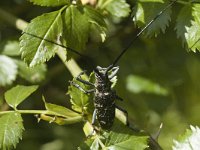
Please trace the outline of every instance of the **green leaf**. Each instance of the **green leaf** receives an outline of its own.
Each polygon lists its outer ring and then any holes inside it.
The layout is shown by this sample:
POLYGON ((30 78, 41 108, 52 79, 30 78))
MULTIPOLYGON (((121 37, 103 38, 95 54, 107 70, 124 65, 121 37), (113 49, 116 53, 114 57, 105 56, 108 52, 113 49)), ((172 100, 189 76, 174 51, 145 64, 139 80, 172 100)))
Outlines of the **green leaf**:
POLYGON ((143 133, 133 131, 126 126, 120 123, 119 121, 115 120, 114 124, 110 131, 109 132, 105 132, 101 135, 99 135, 97 134, 92 137, 87 139, 84 144, 83 143, 80 147, 81 150, 89 149, 93 150, 93 149, 97 150, 101 149, 106 150, 125 150, 123 149, 132 150, 144 150, 144 149, 149 147, 148 144, 148 136, 143 134, 143 133))
POLYGON ((11 56, 19 56, 20 55, 20 51, 19 42, 17 41, 5 41, 7 42, 2 42, 0 46, 0 50, 1 54, 11 56))
POLYGON ((66 9, 64 14, 63 15, 63 20, 65 20, 64 25, 64 29, 66 34, 65 35, 66 42, 69 47, 75 49, 80 50, 84 48, 86 43, 88 39, 89 28, 89 24, 88 19, 86 15, 84 15, 84 8, 80 6, 78 6, 72 5, 67 8, 69 9, 66 9))
MULTIPOLYGON (((78 112, 82 112, 81 113, 84 111, 90 112, 92 109, 93 111, 93 94, 86 94, 84 93, 73 85, 71 84, 68 88, 68 94, 69 94, 71 98, 70 101, 72 104, 72 109, 73 109, 78 112)), ((87 85, 80 82, 78 82, 74 77, 73 82, 81 86, 84 90, 87 90, 93 88, 95 87, 87 86, 87 85)), ((92 83, 94 83, 95 78, 94 75, 93 71, 90 75, 89 80, 92 83)), ((83 77, 84 80, 88 80, 87 79, 83 77)), ((85 113, 87 112, 83 112, 85 113)))
POLYGON ((47 68, 46 64, 42 64, 34 67, 29 67, 22 61, 16 61, 16 62, 18 66, 18 75, 28 81, 32 83, 37 83, 43 81, 45 79, 45 75, 47 70, 47 68))
POLYGON ((192 9, 191 5, 188 5, 184 6, 181 10, 178 15, 178 17, 176 21, 176 24, 175 29, 177 33, 177 37, 182 39, 183 40, 183 44, 185 44, 186 40, 185 38, 186 28, 190 26, 191 26, 192 13, 192 9))
POLYGON ((0 149, 3 150, 9 150, 13 148, 14 147, 15 149, 18 142, 19 144, 19 139, 22 139, 22 132, 24 129, 22 122, 24 122, 23 121, 20 114, 16 112, 12 112, 14 113, 11 113, 0 116, 0 149))
MULTIPOLYGON (((66 42, 67 46, 71 48, 76 50, 80 50, 84 49, 89 36, 90 31, 90 27, 92 24, 96 26, 97 29, 96 30, 100 31, 100 34, 105 36, 105 29, 106 25, 103 19, 103 15, 102 17, 97 11, 92 8, 88 6, 84 6, 72 5, 68 7, 63 14, 64 30, 66 42)), ((106 37, 102 37, 103 40, 106 37)))
POLYGON ((79 50, 84 49, 90 33, 90 27, 95 26, 97 30, 103 39, 105 39, 105 31, 106 25, 102 15, 92 8, 87 6, 77 5, 69 5, 71 6, 66 6, 57 11, 45 14, 34 19, 30 23, 25 30, 25 33, 21 36, 20 41, 22 56, 25 62, 29 64, 29 66, 34 66, 37 64, 43 63, 48 60, 55 55, 56 51, 58 50, 59 46, 54 43, 63 44, 72 49, 79 50))
POLYGON ((185 39, 189 49, 195 52, 197 51, 195 50, 199 50, 200 52, 200 29, 199 31, 200 25, 200 4, 194 4, 192 8, 192 15, 194 19, 191 21, 191 25, 190 27, 186 27, 185 39))
POLYGON ((14 61, 10 58, 6 56, 2 55, 0 55, 0 86, 4 86, 10 84, 16 79, 17 71, 17 66, 14 61))
POLYGON ((124 125, 118 122, 115 122, 113 127, 110 133, 108 133, 108 137, 105 143, 105 144, 108 149, 125 150, 123 149, 140 150, 144 150, 144 149, 149 147, 148 144, 148 136, 137 132, 132 132, 134 131, 130 129, 124 125))
POLYGON ((44 62, 49 60, 52 56, 54 56, 59 47, 56 45, 45 40, 43 39, 46 39, 53 42, 60 43, 60 36, 63 34, 62 29, 62 22, 61 13, 65 7, 64 7, 58 11, 55 11, 50 13, 44 14, 32 20, 25 30, 25 32, 20 38, 20 44, 21 48, 20 50, 22 53, 22 57, 26 63, 27 63, 31 66, 35 66, 37 64, 44 63, 44 62), (30 33, 28 34, 25 33, 30 33))
MULTIPOLYGON (((83 112, 85 109, 86 111, 89 105, 90 96, 84 93, 74 86, 72 85, 71 84, 68 88, 68 94, 69 94, 71 98, 70 101, 72 104, 72 109, 78 112, 83 112)), ((73 82, 80 85, 83 89, 87 90, 87 86, 81 83, 76 81, 77 80, 73 79, 73 82)))
MULTIPOLYGON (((138 0, 138 2, 135 9, 133 21, 140 27, 144 27, 147 24, 162 10, 169 4, 164 2, 166 1, 164 0, 138 0)), ((168 26, 169 22, 172 19, 170 18, 171 12, 171 8, 168 8, 163 14, 148 27, 145 33, 145 36, 157 36, 160 32, 160 30, 164 33, 167 26, 168 26)))
POLYGON ((45 100, 43 96, 43 100, 45 104, 45 107, 50 115, 41 114, 39 119, 46 120, 44 121, 54 122, 60 125, 71 124, 76 123, 82 121, 82 115, 75 112, 65 107, 58 105, 49 103, 48 104, 45 100))
POLYGON ((194 52, 196 52, 196 50, 200 50, 200 31, 198 30, 200 27, 200 4, 195 4, 189 5, 189 4, 185 6, 181 9, 181 10, 178 16, 176 26, 175 28, 177 32, 177 36, 181 38, 185 47, 190 50, 194 52))
POLYGON ((34 3, 32 4, 43 6, 60 6, 70 4, 71 0, 30 0, 29 1, 34 3))
POLYGON ((155 94, 159 95, 163 95, 165 96, 169 94, 167 89, 166 89, 158 84, 147 79, 139 76, 133 75, 129 75, 127 78, 127 89, 132 92, 136 93, 140 93, 142 92, 155 94))
POLYGON ((30 95, 35 91, 36 91, 38 87, 37 85, 32 86, 28 86, 18 85, 14 87, 9 90, 5 93, 5 97, 6 101, 8 104, 10 106, 15 109, 16 109, 17 106, 30 95))
POLYGON ((174 141, 173 150, 198 150, 200 146, 200 131, 199 127, 196 127, 190 126, 190 129, 186 130, 186 131, 182 136, 181 135, 177 141, 175 139, 174 141))
POLYGON ((108 11, 111 14, 116 17, 127 17, 129 14, 131 10, 130 9, 130 5, 124 0, 102 0, 98 1, 98 6, 100 9, 104 9, 108 11))
POLYGON ((106 30, 107 26, 104 20, 104 18, 99 12, 92 8, 88 6, 85 6, 85 13, 88 19, 88 20, 92 26, 90 27, 93 29, 101 36, 102 42, 105 40, 106 36, 106 30))
POLYGON ((64 117, 65 118, 70 117, 74 117, 79 116, 81 115, 65 107, 59 105, 48 103, 44 101, 45 102, 45 106, 47 110, 52 112, 56 114, 58 116, 64 117))

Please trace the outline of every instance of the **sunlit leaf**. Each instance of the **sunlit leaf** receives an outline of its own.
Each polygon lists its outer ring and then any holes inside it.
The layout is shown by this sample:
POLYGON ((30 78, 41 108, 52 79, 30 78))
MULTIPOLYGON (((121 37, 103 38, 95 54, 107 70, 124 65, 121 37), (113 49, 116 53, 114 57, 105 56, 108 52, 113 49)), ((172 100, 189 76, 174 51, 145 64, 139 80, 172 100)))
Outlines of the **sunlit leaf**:
POLYGON ((10 150, 14 147, 15 149, 18 142, 19 144, 19 140, 22 139, 22 132, 24 129, 22 122, 24 122, 23 121, 20 114, 16 112, 12 112, 14 113, 11 113, 0 116, 0 149, 3 150, 10 150))
POLYGON ((36 66, 34 65, 39 64, 49 60, 52 56, 54 56, 56 51, 58 50, 58 46, 47 41, 43 39, 47 39, 57 43, 60 43, 60 37, 62 34, 62 22, 61 13, 65 7, 61 9, 50 13, 44 14, 32 20, 25 30, 25 33, 21 36, 20 41, 21 50, 20 50, 22 53, 22 57, 26 63, 27 63, 31 66, 36 66))
POLYGON ((200 146, 200 131, 199 127, 196 127, 190 126, 190 129, 186 130, 186 132, 182 135, 180 136, 178 140, 174 140, 173 150, 198 150, 200 146))
POLYGON ((194 4, 192 8, 192 15, 194 19, 191 22, 191 26, 187 27, 186 26, 186 31, 185 36, 187 44, 189 49, 195 52, 197 51, 195 50, 200 50, 200 29, 199 31, 200 25, 200 4, 194 4))
POLYGON ((189 28, 187 28, 186 39, 188 44, 188 48, 193 51, 196 52, 196 50, 200 50, 200 41, 199 43, 200 39, 200 31, 198 30, 200 26, 200 24, 199 24, 196 22, 192 22, 192 26, 189 28))
MULTIPOLYGON (((74 111, 82 112, 87 109, 87 108, 89 104, 89 99, 90 99, 89 95, 88 95, 84 93, 74 86, 72 85, 70 85, 68 89, 68 94, 69 94, 71 98, 70 100, 72 104, 72 109, 76 110, 74 111)), ((83 84, 79 82, 77 82, 74 78, 73 82, 80 85, 83 89, 87 90, 87 87, 83 84)))
POLYGON ((60 6, 70 4, 71 0, 30 0, 28 1, 33 2, 33 4, 39 5, 42 6, 60 6))
POLYGON ((106 25, 102 15, 92 8, 88 6, 76 5, 70 5, 64 7, 57 11, 45 14, 34 19, 31 22, 25 30, 25 33, 21 36, 20 41, 21 50, 22 54, 22 57, 26 63, 30 66, 34 66, 37 64, 43 63, 53 57, 57 51, 59 46, 54 43, 63 44, 67 46, 69 50, 73 49, 77 51, 84 49, 90 33, 90 26, 96 26, 95 30, 99 31, 99 35, 101 35, 102 39, 105 39, 105 31, 106 25))
POLYGON ((7 42, 2 42, 0 46, 0 50, 1 54, 9 56, 19 56, 20 55, 20 51, 19 42, 17 41, 5 41, 7 42))
POLYGON ((111 14, 116 17, 127 17, 129 14, 131 10, 130 9, 130 5, 124 0, 101 0, 99 1, 98 2, 98 7, 101 9, 105 9, 111 14))
POLYGON ((15 109, 16 109, 16 107, 30 95, 35 91, 36 91, 38 87, 37 85, 32 86, 28 86, 18 85, 14 87, 9 90, 5 93, 5 97, 6 101, 8 104, 10 106, 15 109))
MULTIPOLYGON (((93 96, 92 92, 91 94, 86 94, 72 84, 68 87, 68 94, 69 94, 71 98, 70 100, 72 104, 72 107, 75 111, 82 112, 86 110, 89 111, 92 110, 93 102, 93 96), (91 105, 90 110, 87 108, 91 105)), ((73 82, 76 84, 80 85, 84 90, 88 90, 92 88, 94 88, 94 87, 89 86, 80 82, 78 82, 74 77, 73 82)), ((90 82, 93 83, 94 83, 95 76, 94 78, 94 73, 91 73, 89 79, 90 82)), ((87 79, 83 77, 84 80, 88 80, 87 79)))
MULTIPOLYGON (((133 20, 139 27, 143 27, 151 21, 159 12, 165 8, 168 4, 165 0, 138 0, 137 6, 135 8, 135 12, 133 20)), ((166 11, 149 26, 145 33, 146 36, 153 36, 153 35, 157 36, 160 32, 160 30, 164 33, 167 26, 168 26, 169 22, 172 19, 170 18, 171 12, 171 8, 168 8, 166 11)))
POLYGON ((40 82, 45 79, 45 75, 47 70, 46 64, 36 65, 38 66, 33 67, 29 67, 22 61, 16 61, 16 62, 18 66, 18 75, 28 81, 32 83, 36 83, 40 82))
POLYGON ((84 10, 84 8, 80 6, 81 7, 79 7, 72 5, 67 8, 69 9, 66 9, 64 15, 63 13, 64 20, 65 18, 64 25, 64 29, 67 34, 65 34, 65 37, 67 45, 71 48, 79 50, 83 49, 85 47, 85 43, 86 43, 88 39, 89 26, 88 17, 83 14, 84 10))
POLYGON ((81 115, 65 107, 58 105, 45 102, 45 106, 47 110, 53 112, 59 116, 66 117, 74 117, 79 116, 81 115))
POLYGON ((175 30, 177 31, 177 37, 182 39, 184 44, 185 44, 186 40, 185 38, 186 28, 190 26, 191 24, 192 14, 191 16, 192 10, 192 9, 191 5, 187 5, 183 7, 179 13, 176 22, 175 30))
POLYGON ((10 58, 6 56, 2 55, 0 55, 0 86, 4 86, 10 84, 16 79, 17 71, 17 66, 14 61, 10 58))
POLYGON ((142 92, 155 94, 160 95, 168 95, 168 90, 165 88, 154 82, 142 77, 134 75, 131 75, 127 77, 127 89, 132 92, 136 93, 140 93, 142 92))

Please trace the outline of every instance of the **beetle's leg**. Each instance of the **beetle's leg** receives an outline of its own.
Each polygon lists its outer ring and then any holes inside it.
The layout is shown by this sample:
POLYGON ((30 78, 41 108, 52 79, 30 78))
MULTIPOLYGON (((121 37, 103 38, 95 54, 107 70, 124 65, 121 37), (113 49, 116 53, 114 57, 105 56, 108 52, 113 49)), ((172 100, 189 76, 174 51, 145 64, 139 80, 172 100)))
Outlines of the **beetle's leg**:
POLYGON ((123 112, 126 116, 126 125, 129 126, 128 116, 128 112, 124 109, 116 105, 115 108, 123 112))
POLYGON ((93 131, 86 137, 89 138, 98 132, 99 130, 94 126, 96 118, 97 113, 97 109, 94 109, 94 110, 92 118, 92 123, 93 131))
POLYGON ((112 68, 112 72, 109 76, 110 81, 117 73, 119 69, 119 67, 114 67, 112 68))
POLYGON ((70 81, 70 83, 81 91, 85 93, 86 94, 95 92, 95 89, 84 90, 79 84, 75 83, 72 81, 70 81))
POLYGON ((85 70, 79 74, 76 78, 76 80, 77 80, 82 83, 89 85, 94 86, 94 84, 88 81, 82 79, 81 76, 82 75, 87 71, 85 70))
POLYGON ((92 125, 96 124, 95 123, 97 111, 97 109, 94 109, 93 115, 92 118, 92 125))
POLYGON ((116 99, 122 101, 123 101, 123 99, 117 95, 116 94, 116 99))

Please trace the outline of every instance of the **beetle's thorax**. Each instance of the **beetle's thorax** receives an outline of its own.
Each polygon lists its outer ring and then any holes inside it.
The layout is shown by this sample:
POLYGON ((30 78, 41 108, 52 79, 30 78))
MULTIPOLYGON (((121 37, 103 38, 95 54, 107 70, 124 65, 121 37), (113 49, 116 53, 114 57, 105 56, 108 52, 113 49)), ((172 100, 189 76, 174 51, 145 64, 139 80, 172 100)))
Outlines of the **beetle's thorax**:
POLYGON ((95 86, 97 91, 100 92, 109 92, 111 89, 111 84, 112 84, 108 77, 107 68, 102 68, 98 66, 94 71, 95 75, 95 80, 96 78, 95 82, 95 86))

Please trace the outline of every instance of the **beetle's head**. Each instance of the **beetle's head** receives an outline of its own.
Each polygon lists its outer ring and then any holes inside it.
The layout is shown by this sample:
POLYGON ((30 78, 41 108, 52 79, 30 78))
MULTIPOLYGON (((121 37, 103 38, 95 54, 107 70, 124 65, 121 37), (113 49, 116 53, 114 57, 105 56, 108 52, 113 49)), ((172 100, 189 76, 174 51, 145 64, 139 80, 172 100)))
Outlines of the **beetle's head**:
POLYGON ((105 80, 103 81, 107 80, 112 79, 114 74, 114 77, 117 72, 119 68, 120 67, 113 67, 113 65, 111 65, 106 68, 102 68, 104 67, 97 66, 94 71, 95 73, 95 77, 100 80, 105 80))
POLYGON ((97 66, 94 70, 95 76, 96 78, 101 80, 105 80, 107 76, 107 71, 108 73, 107 68, 103 68, 99 66, 97 66))

